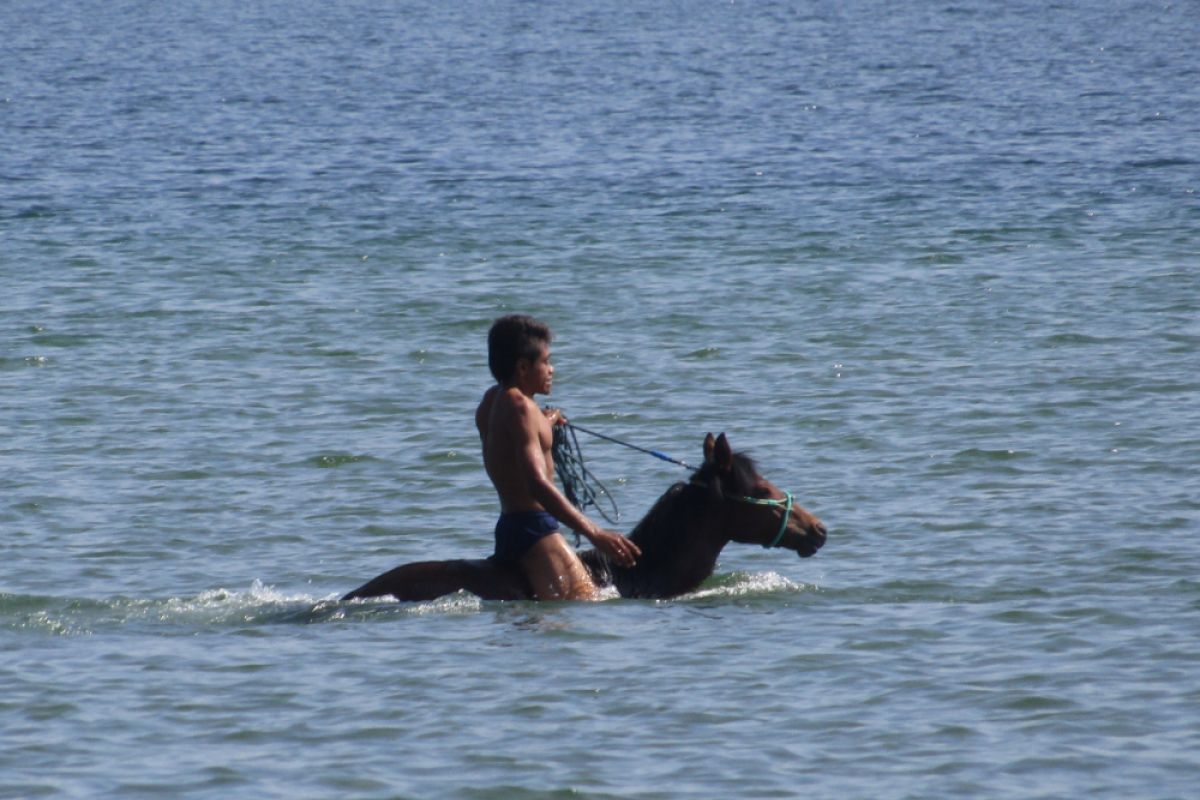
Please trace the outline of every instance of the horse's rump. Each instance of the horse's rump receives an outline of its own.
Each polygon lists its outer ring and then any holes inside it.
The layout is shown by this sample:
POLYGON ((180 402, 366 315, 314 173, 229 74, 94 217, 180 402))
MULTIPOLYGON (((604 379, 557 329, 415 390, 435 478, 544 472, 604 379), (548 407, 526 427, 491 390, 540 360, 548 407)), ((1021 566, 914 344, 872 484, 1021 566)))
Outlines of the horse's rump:
POLYGON ((456 559, 418 562, 402 565, 380 575, 342 598, 344 600, 390 595, 401 601, 425 601, 463 590, 488 600, 511 600, 532 599, 532 592, 525 577, 518 567, 487 559, 456 559))

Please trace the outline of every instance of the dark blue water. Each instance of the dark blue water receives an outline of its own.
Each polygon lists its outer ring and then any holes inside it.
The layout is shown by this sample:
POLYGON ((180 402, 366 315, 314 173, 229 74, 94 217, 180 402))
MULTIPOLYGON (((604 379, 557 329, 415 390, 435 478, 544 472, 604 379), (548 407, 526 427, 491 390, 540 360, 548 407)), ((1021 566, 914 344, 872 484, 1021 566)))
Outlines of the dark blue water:
MULTIPOLYGON (((1198 776, 1200 669, 1199 501, 1200 184, 1200 15, 1194 3, 481 3, 83 3, 49 7, 20 0, 0 6, 0 588, 0 797, 708 798, 713 797, 1190 797, 1198 776), (496 503, 483 475, 471 413, 488 380, 483 340, 492 318, 517 309, 542 316, 557 330, 555 401, 578 423, 694 462, 706 431, 721 431, 830 525, 830 542, 815 559, 732 546, 704 588, 677 601, 550 605, 486 603, 462 595, 427 604, 337 603, 340 594, 399 562, 488 553, 496 503)), ((589 464, 616 493, 626 531, 681 472, 605 442, 584 441, 589 464)))

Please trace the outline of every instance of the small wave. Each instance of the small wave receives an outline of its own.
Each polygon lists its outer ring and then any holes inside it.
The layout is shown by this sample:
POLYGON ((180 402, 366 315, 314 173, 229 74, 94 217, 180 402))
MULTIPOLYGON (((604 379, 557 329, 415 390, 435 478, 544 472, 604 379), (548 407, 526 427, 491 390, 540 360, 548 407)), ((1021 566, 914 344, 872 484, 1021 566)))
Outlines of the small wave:
POLYGON ((1030 457, 1028 452, 1010 449, 998 449, 968 448, 955 453, 953 457, 954 461, 973 462, 1001 462, 1030 457))
POLYGON ((1046 347, 1053 348, 1073 346, 1079 346, 1110 344, 1118 340, 1110 337, 1100 337, 1077 333, 1058 333, 1039 339, 1038 343, 1046 347))
POLYGON ((715 347, 706 347, 689 352, 682 357, 689 360, 705 360, 717 357, 721 354, 720 349, 715 347))
POLYGON ((372 456, 340 453, 328 453, 310 457, 305 461, 308 465, 326 469, 340 467, 345 465, 377 460, 372 456))
POLYGON ((1196 162, 1190 159, 1181 157, 1163 157, 1161 158, 1155 158, 1130 161, 1126 162, 1126 166, 1136 169, 1153 169, 1194 166, 1196 162))

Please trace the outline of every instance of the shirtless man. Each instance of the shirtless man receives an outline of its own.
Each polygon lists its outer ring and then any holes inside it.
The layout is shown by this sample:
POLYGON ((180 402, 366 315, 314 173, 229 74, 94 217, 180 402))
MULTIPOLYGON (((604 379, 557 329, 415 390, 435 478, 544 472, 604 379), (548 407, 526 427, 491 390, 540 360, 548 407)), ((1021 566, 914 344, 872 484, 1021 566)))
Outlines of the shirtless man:
POLYGON ((556 487, 551 449, 553 440, 552 425, 565 422, 558 409, 541 410, 533 399, 536 394, 550 394, 554 370, 549 349, 551 334, 547 326, 528 316, 516 315, 499 318, 488 333, 489 367, 498 384, 486 391, 475 414, 482 444, 485 469, 499 496, 502 511, 495 529, 495 560, 519 565, 538 599, 594 599, 597 590, 577 554, 559 531, 559 521, 587 538, 597 549, 625 567, 633 565, 640 551, 634 542, 616 533, 602 530, 576 509, 556 487))

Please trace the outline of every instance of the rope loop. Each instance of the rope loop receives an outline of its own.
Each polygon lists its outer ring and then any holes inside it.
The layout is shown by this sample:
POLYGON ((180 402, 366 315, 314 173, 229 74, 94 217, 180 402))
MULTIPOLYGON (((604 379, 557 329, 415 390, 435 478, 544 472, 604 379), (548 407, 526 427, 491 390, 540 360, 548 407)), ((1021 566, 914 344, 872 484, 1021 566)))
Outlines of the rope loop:
POLYGON ((572 504, 582 512, 591 507, 610 524, 616 524, 620 519, 620 512, 614 497, 586 466, 573 426, 566 424, 554 425, 553 434, 552 455, 557 475, 563 487, 563 493, 572 504))

